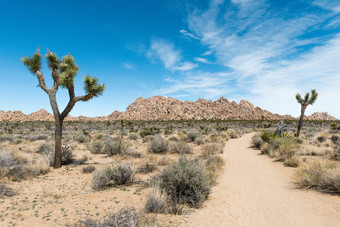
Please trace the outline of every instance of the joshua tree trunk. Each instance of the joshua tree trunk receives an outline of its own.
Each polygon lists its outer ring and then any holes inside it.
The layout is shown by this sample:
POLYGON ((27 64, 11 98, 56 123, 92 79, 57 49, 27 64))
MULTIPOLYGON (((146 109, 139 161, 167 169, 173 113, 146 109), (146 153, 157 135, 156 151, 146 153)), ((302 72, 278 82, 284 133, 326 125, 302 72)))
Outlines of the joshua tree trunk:
POLYGON ((300 135, 300 132, 302 127, 304 114, 306 109, 305 105, 304 107, 303 105, 301 108, 301 113, 298 125, 297 133, 297 137, 301 136, 300 135))
POLYGON ((59 168, 61 167, 62 151, 62 123, 61 119, 56 119, 55 122, 55 151, 54 164, 54 168, 59 168))

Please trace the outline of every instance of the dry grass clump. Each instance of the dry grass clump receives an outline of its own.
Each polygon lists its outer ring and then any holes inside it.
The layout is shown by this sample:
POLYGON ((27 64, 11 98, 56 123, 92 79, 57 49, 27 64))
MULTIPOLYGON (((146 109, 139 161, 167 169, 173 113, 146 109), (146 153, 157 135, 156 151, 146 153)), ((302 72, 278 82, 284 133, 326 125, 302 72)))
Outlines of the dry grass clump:
POLYGON ((37 176, 49 172, 49 160, 43 157, 39 157, 37 161, 33 163, 28 160, 27 156, 18 150, 14 149, 10 151, 2 150, 0 153, 0 178, 4 178, 6 177, 14 181, 20 181, 28 178, 37 176))
POLYGON ((189 131, 187 134, 187 141, 190 142, 194 142, 195 140, 199 135, 200 134, 196 131, 189 131))
POLYGON ((138 140, 139 139, 139 135, 136 133, 130 133, 128 137, 128 139, 133 140, 138 140))
POLYGON ((227 132, 229 136, 229 138, 234 139, 239 137, 240 135, 234 130, 228 130, 227 132))
POLYGON ((138 173, 147 174, 152 172, 156 170, 157 168, 157 166, 152 163, 148 162, 143 163, 140 167, 139 167, 137 171, 138 173))
POLYGON ((0 184, 0 198, 2 199, 6 197, 11 197, 18 194, 17 193, 17 192, 11 188, 10 188, 3 184, 0 184))
POLYGON ((207 143, 203 145, 202 150, 202 154, 201 152, 202 157, 206 158, 207 157, 217 154, 223 153, 223 144, 219 143, 207 143))
POLYGON ((159 178, 160 182, 159 183, 160 189, 164 191, 167 197, 168 204, 172 204, 174 207, 178 204, 186 204, 192 207, 200 207, 202 203, 206 200, 210 192, 212 186, 210 177, 205 168, 200 163, 192 161, 184 157, 180 157, 178 161, 172 165, 164 169, 159 178))
POLYGON ((88 149, 89 149, 91 153, 96 154, 102 154, 104 153, 103 149, 104 145, 101 141, 95 141, 91 143, 90 143, 88 147, 88 149))
POLYGON ((258 149, 260 149, 263 141, 262 140, 260 136, 261 135, 257 133, 257 135, 256 133, 253 137, 252 135, 252 141, 251 139, 252 145, 252 147, 258 149))
POLYGON ((165 213, 166 207, 166 199, 162 193, 161 192, 161 191, 156 188, 153 188, 151 192, 149 193, 144 209, 146 213, 165 213))
POLYGON ((161 136, 160 135, 156 135, 151 138, 148 146, 148 150, 150 153, 154 153, 159 154, 164 153, 168 151, 168 144, 169 144, 168 140, 167 140, 161 136))
POLYGON ((85 173, 90 173, 94 172, 96 168, 93 166, 86 166, 82 168, 82 172, 85 173))
POLYGON ((95 190, 104 190, 107 186, 112 185, 122 185, 128 183, 133 182, 134 175, 135 171, 133 165, 129 163, 123 164, 121 163, 113 167, 109 167, 102 169, 95 170, 92 174, 92 188, 95 190))
POLYGON ((169 143, 169 150, 171 153, 184 154, 190 154, 192 153, 192 149, 190 145, 183 141, 179 141, 177 142, 173 142, 169 143))
POLYGON ((217 155, 208 156, 204 163, 206 171, 207 171, 210 177, 211 182, 214 186, 217 182, 217 179, 219 175, 220 175, 225 164, 225 162, 223 158, 221 156, 217 155))
POLYGON ((297 182, 300 187, 307 188, 311 188, 322 191, 335 192, 340 192, 340 164, 333 162, 322 162, 318 160, 315 160, 304 164, 299 167, 297 173, 297 182))
POLYGON ((71 225, 67 225, 70 227, 108 227, 106 226, 115 227, 133 227, 158 226, 157 223, 156 219, 152 218, 148 218, 142 211, 138 211, 134 208, 122 208, 122 209, 114 213, 108 215, 104 217, 100 220, 94 220, 89 218, 87 219, 78 221, 78 223, 71 225))

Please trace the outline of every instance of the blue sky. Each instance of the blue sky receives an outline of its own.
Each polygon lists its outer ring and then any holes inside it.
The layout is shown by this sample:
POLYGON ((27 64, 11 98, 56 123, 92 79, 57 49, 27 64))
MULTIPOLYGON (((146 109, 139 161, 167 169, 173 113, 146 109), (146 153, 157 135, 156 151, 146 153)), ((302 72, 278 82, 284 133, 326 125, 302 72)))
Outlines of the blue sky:
MULTIPOLYGON (((215 100, 222 96, 235 101, 246 99, 256 105, 277 113, 298 116, 300 108, 294 97, 297 92, 302 94, 315 88, 319 94, 319 98, 315 104, 307 109, 307 114, 317 111, 326 111, 340 119, 339 96, 340 98, 340 0, 296 0, 292 1, 276 0, 196 0, 184 1, 178 0, 84 1, 53 1, 39 0, 32 1, 2 0, 0 10, 0 110, 22 110, 25 114, 44 108, 51 112, 48 97, 37 85, 37 78, 29 73, 20 61, 20 57, 32 55, 39 45, 44 54, 46 46, 60 57, 71 52, 80 68, 76 81, 76 95, 83 95, 82 79, 85 74, 96 76, 107 85, 103 96, 85 103, 77 103, 70 115, 102 116, 109 114, 115 110, 124 111, 127 106, 140 96, 149 97, 156 95, 170 96, 183 100, 195 101, 199 98, 215 100)), ((68 100, 67 92, 61 88, 58 94, 60 109, 64 107, 68 100)), ((47 83, 51 84, 50 74, 45 64, 44 71, 47 83)))

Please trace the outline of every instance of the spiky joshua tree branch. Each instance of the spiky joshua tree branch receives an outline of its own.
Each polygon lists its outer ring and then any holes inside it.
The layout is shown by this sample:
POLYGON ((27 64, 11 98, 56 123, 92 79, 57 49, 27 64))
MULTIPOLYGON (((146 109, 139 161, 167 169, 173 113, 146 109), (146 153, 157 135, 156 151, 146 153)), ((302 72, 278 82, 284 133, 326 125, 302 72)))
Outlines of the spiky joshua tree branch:
POLYGON ((97 97, 103 94, 105 88, 105 84, 98 84, 98 78, 87 75, 84 78, 84 85, 85 95, 76 97, 74 89, 74 79, 78 72, 79 68, 75 63, 74 59, 70 54, 62 57, 60 61, 55 53, 51 52, 47 48, 47 53, 45 57, 48 64, 48 68, 52 71, 53 84, 52 88, 48 88, 46 85, 44 76, 41 70, 42 66, 42 59, 39 48, 31 57, 23 57, 21 60, 31 73, 36 75, 39 83, 38 86, 48 94, 50 102, 55 119, 55 147, 54 168, 60 168, 61 164, 62 146, 61 148, 62 130, 62 125, 64 120, 78 101, 87 101, 95 97, 97 97), (69 94, 69 101, 64 110, 60 113, 56 98, 56 94, 59 88, 59 87, 66 88, 69 94))
POLYGON ((296 95, 296 99, 297 101, 301 106, 301 113, 298 126, 297 133, 297 137, 301 136, 300 135, 300 132, 302 127, 304 114, 306 109, 308 105, 313 105, 315 102, 318 96, 318 93, 315 91, 317 90, 311 90, 311 94, 308 92, 306 93, 304 98, 303 99, 299 93, 296 95))

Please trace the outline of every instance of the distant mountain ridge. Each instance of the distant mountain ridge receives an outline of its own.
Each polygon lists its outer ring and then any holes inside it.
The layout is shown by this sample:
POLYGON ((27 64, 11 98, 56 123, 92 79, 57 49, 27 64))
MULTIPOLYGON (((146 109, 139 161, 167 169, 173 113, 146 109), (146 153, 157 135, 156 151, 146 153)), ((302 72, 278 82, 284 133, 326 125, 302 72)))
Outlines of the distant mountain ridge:
MULTIPOLYGON (((290 115, 282 115, 271 113, 270 111, 261 109, 260 107, 256 107, 251 103, 246 100, 241 100, 239 104, 234 101, 230 102, 226 98, 222 97, 215 101, 207 100, 201 98, 194 102, 188 101, 181 101, 171 97, 156 96, 149 98, 145 98, 141 97, 127 107, 125 112, 121 112, 115 111, 111 114, 105 117, 87 117, 83 116, 75 117, 69 116, 64 120, 69 121, 89 120, 93 121, 116 120, 122 119, 131 120, 209 120, 213 119, 230 120, 252 120, 261 119, 263 115, 267 120, 296 119, 290 115)), ((54 119, 53 115, 43 109, 39 110, 39 111, 26 115, 20 111, 0 111, 0 121, 53 121, 54 119)), ((324 112, 317 112, 305 118, 309 120, 338 120, 334 117, 324 112)))

